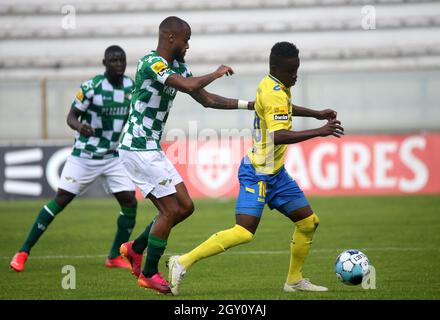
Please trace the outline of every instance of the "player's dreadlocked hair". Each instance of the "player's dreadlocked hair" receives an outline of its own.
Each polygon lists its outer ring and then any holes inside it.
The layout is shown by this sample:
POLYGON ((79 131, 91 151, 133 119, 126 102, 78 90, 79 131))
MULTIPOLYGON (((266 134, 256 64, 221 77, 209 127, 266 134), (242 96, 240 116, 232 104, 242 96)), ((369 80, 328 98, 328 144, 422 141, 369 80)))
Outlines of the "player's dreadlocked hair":
POLYGON ((288 42, 278 42, 272 47, 270 55, 270 65, 278 65, 280 59, 284 59, 297 58, 299 57, 299 51, 296 46, 292 43, 288 42))

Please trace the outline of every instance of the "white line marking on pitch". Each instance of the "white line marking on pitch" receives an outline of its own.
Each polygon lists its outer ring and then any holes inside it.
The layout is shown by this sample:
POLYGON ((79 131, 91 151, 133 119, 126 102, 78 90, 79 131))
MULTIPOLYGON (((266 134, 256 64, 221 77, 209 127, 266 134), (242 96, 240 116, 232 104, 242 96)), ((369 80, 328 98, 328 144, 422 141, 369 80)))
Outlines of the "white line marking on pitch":
MULTIPOLYGON (((86 259, 103 258, 108 256, 104 254, 99 255, 64 255, 42 256, 29 256, 29 259, 37 260, 52 259, 86 259)), ((382 248, 361 248, 357 250, 368 252, 383 251, 440 251, 440 248, 416 248, 394 247, 386 247, 382 248)), ((276 254, 289 254, 290 252, 286 250, 281 250, 277 251, 231 251, 227 254, 240 255, 254 255, 269 254, 267 255, 276 254)), ((321 249, 312 249, 310 253, 329 252, 342 252, 343 250, 347 250, 347 248, 325 248, 321 249)), ((1 260, 8 260, 13 257, 0 257, 1 260)), ((168 253, 163 255, 166 256, 174 255, 177 253, 168 253)))

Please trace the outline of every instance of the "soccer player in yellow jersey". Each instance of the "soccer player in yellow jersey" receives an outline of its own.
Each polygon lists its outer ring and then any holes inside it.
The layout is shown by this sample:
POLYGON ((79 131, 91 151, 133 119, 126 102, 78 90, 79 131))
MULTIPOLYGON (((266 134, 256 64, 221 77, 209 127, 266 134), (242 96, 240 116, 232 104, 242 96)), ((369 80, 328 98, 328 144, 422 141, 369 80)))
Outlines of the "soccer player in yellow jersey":
POLYGON ((173 294, 178 295, 179 286, 188 268, 201 259, 218 254, 232 247, 251 241, 259 223, 265 204, 287 216, 296 226, 292 236, 290 265, 284 288, 284 292, 307 291, 327 291, 327 288, 313 284, 302 276, 302 268, 311 246, 314 233, 319 223, 318 216, 314 213, 302 191, 297 184, 289 175, 284 167, 284 161, 287 145, 296 143, 317 137, 334 136, 339 138, 343 133, 344 129, 336 118, 336 112, 330 109, 318 111, 298 106, 292 104, 290 88, 296 83, 298 70, 300 63, 299 52, 294 44, 287 42, 279 42, 272 47, 270 55, 270 73, 260 83, 256 95, 253 146, 242 160, 238 174, 240 189, 236 205, 236 223, 234 227, 214 234, 207 240, 191 251, 181 256, 171 256, 168 262, 170 287, 173 294), (292 131, 292 116, 312 117, 328 121, 323 127, 301 131, 292 131))

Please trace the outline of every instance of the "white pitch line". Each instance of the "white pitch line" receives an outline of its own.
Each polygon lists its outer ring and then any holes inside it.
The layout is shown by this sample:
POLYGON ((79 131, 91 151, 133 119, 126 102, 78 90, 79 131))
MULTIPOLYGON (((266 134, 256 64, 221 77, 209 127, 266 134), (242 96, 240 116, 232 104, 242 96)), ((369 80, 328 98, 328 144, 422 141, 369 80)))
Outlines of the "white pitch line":
MULTIPOLYGON (((44 256, 29 256, 30 261, 31 260, 35 260, 54 259, 81 259, 98 258, 107 257, 107 255, 103 254, 105 255, 76 255, 78 256, 72 255, 73 256, 68 255, 64 255, 44 256)), ((0 259, 11 259, 12 257, 13 256, 9 257, 0 257, 0 259)))
MULTIPOLYGON (((28 258, 34 260, 57 259, 86 259, 103 258, 108 256, 104 254, 99 255, 65 255, 43 256, 31 256, 28 258)), ((363 248, 357 249, 365 252, 386 251, 440 251, 440 248, 417 248, 413 247, 408 248, 402 247, 384 247, 382 248, 363 248)), ((228 254, 237 255, 266 255, 289 254, 290 252, 286 250, 280 250, 278 251, 234 251, 228 252, 228 254)), ((331 252, 341 252, 350 248, 325 248, 321 249, 312 249, 310 253, 331 252)), ((0 260, 8 260, 13 257, 6 257, 2 256, 0 260)), ((178 253, 166 253, 165 256, 174 255, 178 253)))

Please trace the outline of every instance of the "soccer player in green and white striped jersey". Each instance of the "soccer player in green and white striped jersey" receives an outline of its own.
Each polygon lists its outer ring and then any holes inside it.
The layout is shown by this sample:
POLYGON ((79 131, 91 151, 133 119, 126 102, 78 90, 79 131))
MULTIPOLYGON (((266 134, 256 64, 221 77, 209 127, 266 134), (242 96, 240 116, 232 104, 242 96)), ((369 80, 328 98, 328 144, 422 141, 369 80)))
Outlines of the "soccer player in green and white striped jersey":
POLYGON ((132 80, 124 75, 126 67, 126 59, 125 52, 118 46, 111 46, 106 49, 103 62, 106 72, 96 76, 82 84, 76 95, 67 118, 67 123, 75 132, 75 141, 72 152, 67 160, 62 172, 57 192, 54 199, 48 202, 41 210, 25 242, 10 264, 11 268, 18 272, 22 272, 31 249, 57 215, 78 195, 82 193, 99 177, 103 178, 105 189, 113 194, 121 206, 121 210, 117 223, 118 227, 114 241, 106 262, 106 267, 130 268, 129 264, 120 256, 119 249, 120 245, 128 240, 135 224, 137 203, 134 193, 135 187, 131 180, 126 176, 125 171, 119 160, 117 148, 120 135, 128 116, 132 91, 134 84, 132 80))
POLYGON ((129 119, 124 129, 120 144, 120 156, 127 173, 140 189, 144 197, 149 198, 160 212, 136 240, 122 244, 120 252, 132 264, 132 272, 138 277, 138 285, 164 293, 170 293, 169 283, 158 273, 158 263, 166 247, 168 237, 173 226, 187 218, 195 209, 181 176, 160 148, 160 139, 174 99, 178 91, 188 93, 198 102, 205 107, 220 109, 253 109, 253 102, 226 98, 208 92, 202 88, 224 75, 233 74, 233 70, 227 66, 221 65, 215 72, 194 78, 183 60, 189 46, 188 42, 191 36, 191 29, 188 23, 177 17, 168 17, 159 25, 159 39, 157 48, 139 60, 137 70, 129 119), (147 255, 144 268, 141 273, 142 254, 147 247, 147 255))

